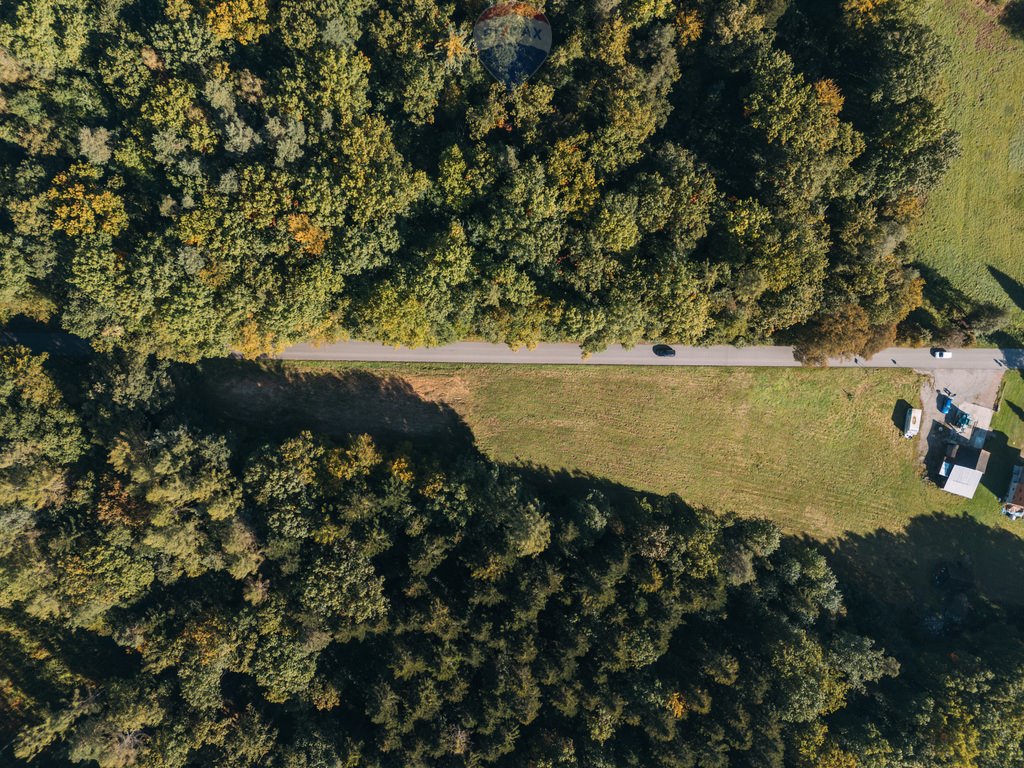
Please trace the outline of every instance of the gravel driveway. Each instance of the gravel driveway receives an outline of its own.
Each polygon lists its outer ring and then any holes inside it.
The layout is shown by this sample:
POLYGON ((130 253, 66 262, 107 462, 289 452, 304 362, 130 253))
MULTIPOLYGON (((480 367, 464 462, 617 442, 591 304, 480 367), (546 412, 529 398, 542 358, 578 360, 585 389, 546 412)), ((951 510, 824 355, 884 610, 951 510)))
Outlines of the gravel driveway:
POLYGON ((935 434, 934 427, 944 421, 944 417, 939 411, 938 403, 940 394, 947 390, 954 395, 954 402, 969 402, 990 408, 996 407, 1003 370, 982 370, 940 369, 931 371, 918 371, 926 376, 921 388, 922 416, 921 434, 926 438, 919 441, 919 458, 925 462, 930 450, 936 451, 941 449, 942 441, 941 435, 935 434))

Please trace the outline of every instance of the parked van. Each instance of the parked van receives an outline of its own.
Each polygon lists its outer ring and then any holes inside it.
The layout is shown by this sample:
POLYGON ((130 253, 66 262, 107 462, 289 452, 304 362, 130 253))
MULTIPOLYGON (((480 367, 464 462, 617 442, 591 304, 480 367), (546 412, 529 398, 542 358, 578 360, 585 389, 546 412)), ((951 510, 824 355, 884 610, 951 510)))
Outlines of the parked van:
POLYGON ((912 409, 907 411, 904 428, 904 437, 909 439, 914 437, 919 433, 922 414, 921 409, 912 409))

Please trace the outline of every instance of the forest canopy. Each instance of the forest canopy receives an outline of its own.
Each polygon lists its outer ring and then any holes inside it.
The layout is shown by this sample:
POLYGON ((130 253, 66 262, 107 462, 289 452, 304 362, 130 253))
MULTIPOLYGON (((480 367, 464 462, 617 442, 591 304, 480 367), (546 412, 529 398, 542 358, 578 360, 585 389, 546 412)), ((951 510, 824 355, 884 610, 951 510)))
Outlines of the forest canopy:
POLYGON ((0 732, 18 759, 119 766, 353 766, 528 765, 538 766, 709 765, 745 753, 763 760, 819 751, 821 719, 843 706, 845 696, 897 667, 866 639, 831 627, 842 601, 821 555, 783 542, 774 526, 687 508, 677 499, 635 496, 614 500, 596 487, 578 496, 543 499, 513 472, 465 450, 431 456, 379 446, 364 434, 338 443, 308 432, 246 447, 179 416, 168 381, 132 360, 98 380, 117 383, 97 389, 86 376, 70 385, 87 403, 78 415, 64 403, 42 360, 16 348, 0 351, 0 391, 8 418, 0 450, 14 456, 38 493, 27 498, 11 488, 10 468, 0 475, 0 732), (112 408, 129 429, 108 429, 112 408))
POLYGON ((195 371, 118 354, 63 366, 19 348, 0 348, 0 763, 6 766, 129 768, 514 768, 1021 768, 1024 764, 1024 651, 1019 618, 973 597, 974 615, 954 633, 921 632, 874 610, 868 588, 848 602, 822 552, 762 521, 690 508, 677 497, 657 497, 583 477, 568 485, 522 468, 496 465, 460 439, 427 452, 399 442, 290 429, 269 437, 262 423, 230 429, 196 404, 195 371))
POLYGON ((956 148, 946 122, 936 73, 945 54, 909 0, 560 0, 537 3, 550 18, 555 38, 550 58, 531 81, 510 92, 484 72, 472 49, 471 24, 488 3, 427 0, 10 0, 0 5, 0 322, 18 314, 49 321, 104 348, 123 347, 188 361, 234 349, 253 355, 286 343, 351 336, 417 346, 475 337, 517 345, 570 338, 593 350, 613 342, 758 343, 786 334, 824 338, 824 350, 859 351, 891 342, 898 324, 920 301, 921 285, 902 237, 956 148))

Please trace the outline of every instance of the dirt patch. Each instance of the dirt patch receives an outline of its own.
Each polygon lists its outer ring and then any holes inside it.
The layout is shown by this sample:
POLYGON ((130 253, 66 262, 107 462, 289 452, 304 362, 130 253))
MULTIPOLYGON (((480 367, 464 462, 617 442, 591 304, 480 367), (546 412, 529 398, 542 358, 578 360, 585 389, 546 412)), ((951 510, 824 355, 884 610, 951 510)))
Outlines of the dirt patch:
POLYGON ((960 29, 967 30, 976 27, 975 39, 974 43, 976 50, 988 52, 1007 49, 1009 41, 1001 21, 1002 8, 984 0, 973 0, 972 5, 984 12, 988 18, 979 23, 968 8, 964 8, 959 12, 960 29))
POLYGON ((470 388, 464 379, 458 376, 427 376, 405 375, 401 379, 407 383, 418 396, 426 400, 453 405, 461 405, 467 403, 471 396, 470 388))
POLYGON ((993 3, 988 0, 972 0, 972 4, 979 8, 991 17, 998 18, 1002 11, 1001 6, 993 3))
POLYGON ((932 373, 934 391, 939 392, 947 390, 955 395, 955 399, 965 402, 971 402, 989 408, 995 409, 1003 373, 1002 369, 986 370, 962 370, 936 369, 932 373))

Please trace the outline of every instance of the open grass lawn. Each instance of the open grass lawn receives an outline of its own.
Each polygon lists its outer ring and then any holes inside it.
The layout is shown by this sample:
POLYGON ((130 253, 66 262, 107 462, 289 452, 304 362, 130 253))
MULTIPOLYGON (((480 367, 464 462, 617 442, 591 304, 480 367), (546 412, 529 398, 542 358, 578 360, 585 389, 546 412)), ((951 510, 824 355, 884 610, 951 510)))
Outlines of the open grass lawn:
POLYGON ((461 370, 454 374, 467 384, 462 403, 456 403, 484 451, 499 461, 536 463, 553 468, 578 470, 643 490, 678 494, 693 504, 773 517, 787 530, 830 536, 850 528, 864 530, 929 510, 929 492, 913 469, 913 445, 901 438, 890 418, 898 398, 915 401, 918 384, 916 375, 829 371, 832 386, 821 387, 820 372, 743 369, 706 369, 659 371, 628 369, 534 368, 514 373, 495 369, 461 370), (887 495, 878 493, 879 482, 891 489, 887 495))
POLYGON ((421 450, 442 450, 450 441, 472 439, 495 460, 588 474, 637 489, 678 494, 692 504, 774 519, 788 533, 808 536, 826 545, 845 581, 862 584, 875 596, 898 605, 942 598, 930 585, 936 562, 970 556, 981 592, 1001 601, 1024 605, 1024 523, 1011 523, 1000 514, 998 501, 1024 443, 1024 380, 1018 372, 1007 373, 1001 407, 993 422, 992 457, 984 484, 971 502, 945 493, 920 477, 917 440, 904 440, 893 419, 908 403, 919 404, 921 377, 909 371, 861 370, 581 367, 315 363, 238 363, 224 360, 204 363, 203 389, 196 400, 236 429, 242 439, 252 430, 262 439, 308 429, 338 436, 367 432, 384 441, 415 441, 421 450))
MULTIPOLYGON (((953 124, 961 134, 962 153, 928 201, 922 220, 910 238, 921 258, 960 289, 977 298, 1024 310, 1024 215, 1024 41, 1012 38, 996 19, 995 12, 981 0, 929 0, 924 16, 953 52, 946 74, 953 124)), ((1014 331, 1024 330, 1024 312, 1016 312, 1014 331)))
MULTIPOLYGON (((943 493, 920 478, 916 442, 903 439, 893 420, 907 403, 919 404, 920 376, 908 371, 845 370, 500 366, 303 363, 282 366, 283 376, 254 367, 245 371, 223 367, 212 390, 216 407, 267 428, 274 421, 341 434, 366 431, 430 441, 432 435, 469 435, 457 422, 463 421, 482 450, 496 460, 590 474, 641 490, 678 494, 692 504, 773 518, 789 533, 806 533, 821 539, 882 528, 898 530, 914 517, 937 511, 952 513, 967 511, 990 525, 1004 527, 995 496, 1002 493, 1016 454, 1006 446, 994 455, 990 483, 970 502, 943 493)), ((1024 382, 1013 373, 1005 391, 1014 404, 998 413, 995 427, 1006 432, 1005 446, 1024 445, 1024 428, 1017 411, 1024 408, 1024 382)))
POLYGON ((1024 441, 1024 372, 1012 371, 1004 376, 1000 407, 992 421, 992 434, 986 446, 992 456, 982 485, 968 508, 971 513, 981 521, 994 525, 1004 525, 1024 535, 1024 528, 1018 523, 1007 522, 1000 510, 1001 503, 999 499, 1007 490, 1013 466, 1020 460, 1024 441))

